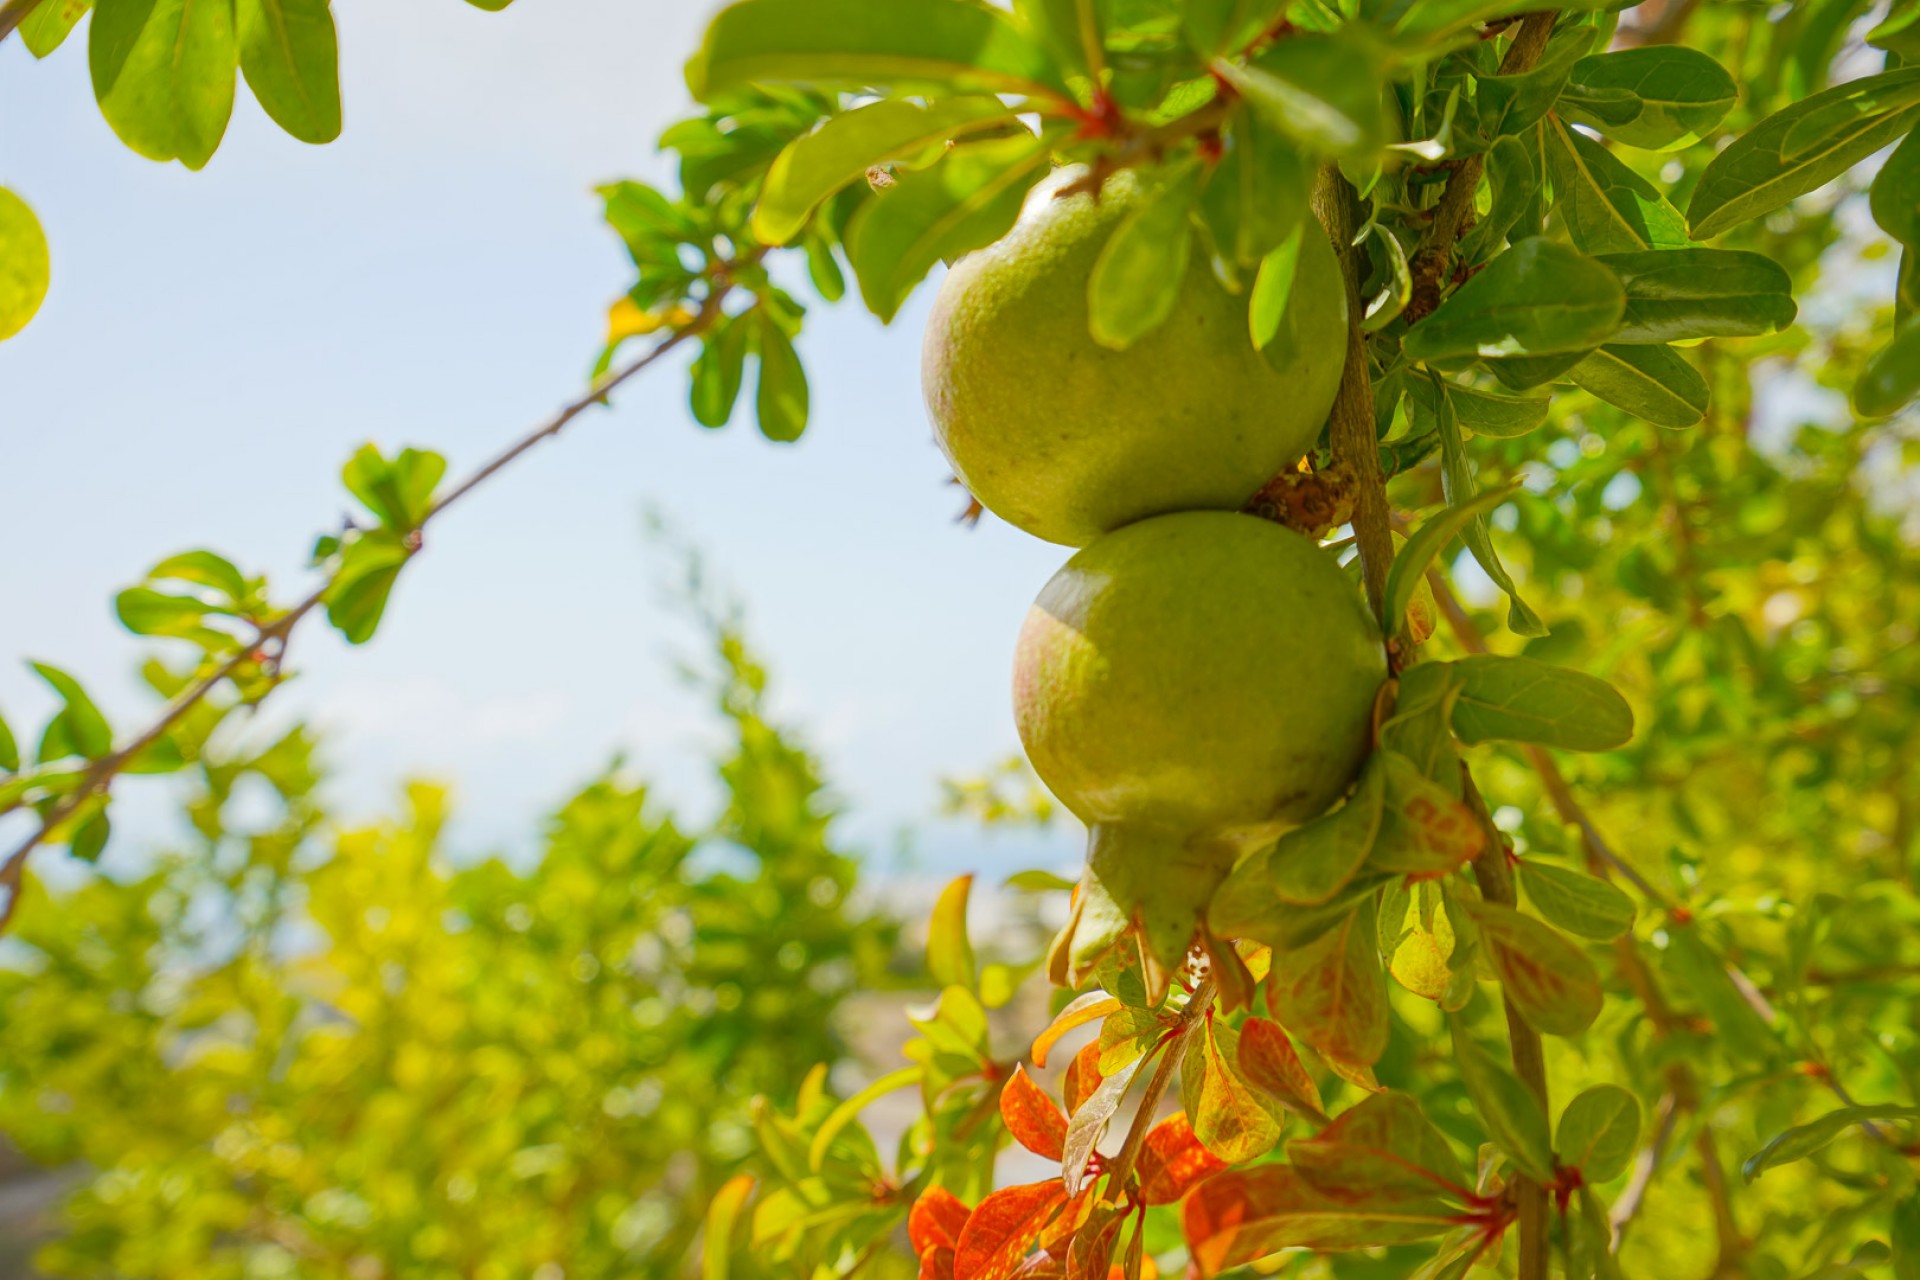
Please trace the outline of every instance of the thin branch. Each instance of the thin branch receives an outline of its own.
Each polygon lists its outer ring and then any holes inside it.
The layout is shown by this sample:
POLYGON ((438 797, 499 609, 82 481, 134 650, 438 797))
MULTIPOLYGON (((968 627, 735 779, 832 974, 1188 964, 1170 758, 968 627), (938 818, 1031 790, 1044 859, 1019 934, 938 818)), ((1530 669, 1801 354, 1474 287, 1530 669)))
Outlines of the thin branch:
POLYGON ((5 0, 5 4, 0 4, 0 41, 4 41, 19 25, 35 11, 42 0, 5 0))
POLYGON ((1108 1195, 1124 1186, 1135 1166, 1148 1132, 1152 1128, 1155 1114, 1181 1058, 1185 1044, 1198 1027, 1202 1026, 1214 1000, 1216 985, 1210 977, 1196 988, 1182 1016, 1183 1026, 1169 1043, 1164 1056, 1150 1079, 1140 1104, 1134 1115, 1121 1150, 1107 1170, 1109 1174, 1108 1195))
POLYGON ((1644 1203, 1647 1191, 1664 1158, 1677 1124, 1681 1108, 1674 1093, 1666 1093, 1657 1106, 1658 1121, 1653 1142, 1639 1152, 1630 1183, 1616 1203, 1611 1214, 1612 1247, 1617 1254, 1626 1233, 1644 1203))
POLYGON ((1348 331, 1345 364, 1330 416, 1331 453, 1336 464, 1351 466, 1355 485, 1355 508, 1352 520, 1366 594, 1376 618, 1381 617, 1386 577, 1393 555, 1389 507, 1379 456, 1374 402, 1365 336, 1360 327, 1359 266, 1353 241, 1356 232, 1354 191, 1334 165, 1322 166, 1313 193, 1313 210, 1329 237, 1341 266, 1347 294, 1348 331))
MULTIPOLYGON (((1475 879, 1485 900, 1509 907, 1517 906, 1517 889, 1506 845, 1468 769, 1462 764, 1463 794, 1484 832, 1483 847, 1472 863, 1475 879)), ((1549 1203, 1546 1188, 1533 1179, 1518 1176, 1519 1280, 1547 1280, 1551 1250, 1549 1203)), ((1540 1102, 1543 1114, 1552 1115, 1542 1043, 1538 1031, 1524 1019, 1510 998, 1505 1001, 1511 1053, 1517 1075, 1540 1102)))
MULTIPOLYGON (((1411 296, 1403 312, 1408 324, 1416 323, 1437 308, 1450 270, 1455 245, 1474 213, 1476 191, 1484 168, 1484 155, 1477 154, 1457 159, 1427 233, 1410 264, 1413 281, 1411 296)), ((1498 67, 1500 75, 1517 75, 1532 69, 1546 47, 1557 18, 1557 11, 1548 10, 1527 15, 1498 67)))
MULTIPOLYGON (((10 924, 21 897, 21 883, 29 855, 90 800, 108 791, 114 779, 164 736, 180 719, 267 648, 282 650, 292 630, 326 599, 338 578, 330 577, 290 609, 269 622, 231 655, 175 697, 156 720, 125 745, 90 763, 80 783, 43 812, 39 826, 14 848, 0 867, 0 885, 8 895, 0 910, 0 933, 10 924)), ((599 380, 540 425, 519 438, 437 500, 416 529, 421 528, 536 445, 558 434, 576 417, 715 321, 729 287, 723 282, 714 289, 692 320, 677 328, 642 355, 599 380)))

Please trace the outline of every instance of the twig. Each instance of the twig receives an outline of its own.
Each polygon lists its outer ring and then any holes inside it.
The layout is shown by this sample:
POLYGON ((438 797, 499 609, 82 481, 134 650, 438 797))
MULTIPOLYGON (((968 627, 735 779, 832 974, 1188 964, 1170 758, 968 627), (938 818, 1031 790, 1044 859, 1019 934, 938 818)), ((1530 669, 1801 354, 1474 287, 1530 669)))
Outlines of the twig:
MULTIPOLYGON (((1484 167, 1484 156, 1477 154, 1457 160, 1439 203, 1435 206, 1432 224, 1410 264, 1413 280, 1411 296, 1402 314, 1408 324, 1416 323, 1437 308, 1449 273, 1454 247, 1473 213, 1476 192, 1484 167)), ((1525 73, 1537 63, 1548 42, 1557 18, 1557 11, 1549 10, 1527 15, 1498 67, 1501 76, 1525 73)))
POLYGON ((1681 1108, 1674 1093, 1663 1094, 1657 1109, 1658 1119, 1654 1141, 1637 1155, 1632 1179, 1616 1203, 1611 1214, 1612 1246, 1616 1254, 1624 1240, 1625 1233, 1643 1205, 1646 1193, 1662 1161, 1677 1124, 1681 1108))
MULTIPOLYGON (((294 606, 258 630, 256 635, 172 700, 160 716, 130 742, 89 765, 80 783, 45 811, 37 828, 12 850, 0 868, 0 888, 7 890, 6 904, 0 908, 0 933, 10 924, 21 897, 21 882, 29 855, 91 799, 109 790, 113 780, 192 709, 257 655, 264 645, 283 647, 294 627, 325 601, 336 580, 331 577, 294 606)), ((539 443, 559 433, 573 419, 713 322, 729 287, 723 283, 714 289, 692 320, 671 332, 644 354, 601 379, 536 428, 522 436, 440 498, 419 522, 418 530, 539 443)))
POLYGON ((1187 1040, 1204 1021, 1212 1005, 1216 989, 1214 980, 1208 977, 1196 988, 1182 1016, 1183 1026, 1169 1043, 1164 1056, 1150 1079, 1140 1104, 1134 1115, 1122 1148, 1106 1171, 1111 1175, 1108 1184, 1109 1196, 1116 1189, 1123 1188, 1134 1168, 1161 1100, 1177 1067, 1187 1040))
POLYGON ((31 15, 42 0, 6 0, 5 4, 0 4, 0 41, 4 41, 8 35, 31 15))
MULTIPOLYGON (((1485 900, 1509 907, 1517 906, 1517 890, 1505 843, 1468 769, 1462 764, 1463 793, 1486 838, 1472 865, 1476 881, 1485 900)), ((1547 1280, 1551 1248, 1547 1189, 1532 1178, 1518 1177, 1519 1280, 1547 1280)), ((1540 1102, 1543 1114, 1552 1115, 1542 1044, 1538 1031, 1524 1019, 1510 998, 1505 1001, 1511 1053, 1517 1075, 1540 1102)))
POLYGON ((1351 466, 1355 487, 1353 524, 1366 595, 1377 619, 1381 617, 1386 577, 1393 555, 1389 509, 1379 457, 1374 403, 1365 337, 1360 327, 1359 273, 1353 243, 1355 234, 1354 191, 1334 165, 1326 165, 1319 170, 1313 195, 1314 212, 1329 237, 1340 263, 1347 294, 1348 331, 1345 364, 1330 416, 1331 450, 1335 463, 1351 466))

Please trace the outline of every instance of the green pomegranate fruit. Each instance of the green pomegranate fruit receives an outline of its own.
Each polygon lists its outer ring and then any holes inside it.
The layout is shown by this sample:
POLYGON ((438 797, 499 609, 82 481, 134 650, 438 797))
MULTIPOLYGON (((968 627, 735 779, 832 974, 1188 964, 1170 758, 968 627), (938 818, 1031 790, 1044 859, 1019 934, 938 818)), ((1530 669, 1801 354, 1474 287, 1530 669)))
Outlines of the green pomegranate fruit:
POLYGON ((1041 780, 1090 828, 1089 870, 1052 960, 1056 975, 1078 982, 1125 937, 1136 939, 1152 985, 1162 987, 1188 951, 1212 893, 1242 852, 1322 813, 1344 791, 1368 752, 1373 701, 1387 673, 1380 635, 1362 597, 1331 554, 1294 532, 1255 517, 1228 512, 1190 512, 1157 517, 1123 527, 1075 554, 1044 588, 1027 616, 1018 643, 1014 683, 1016 725, 1041 780))
POLYGON ((1305 227, 1294 283, 1276 338, 1262 354, 1248 337, 1247 301, 1220 285, 1198 251, 1191 254, 1177 301, 1165 322, 1127 351, 1103 348, 1089 336, 1089 276, 1114 227, 1139 201, 1138 187, 1129 172, 1110 178, 1097 202, 1091 194, 1056 195, 1074 173, 1065 171, 1037 188, 1020 220, 1006 238, 957 260, 939 290, 923 341, 923 390, 940 445, 961 481, 988 510, 1041 539, 1077 547, 1136 519, 1175 511, 1238 508, 1268 480, 1311 447, 1328 414, 1344 364, 1347 332, 1346 294, 1330 244, 1311 220, 1305 227))

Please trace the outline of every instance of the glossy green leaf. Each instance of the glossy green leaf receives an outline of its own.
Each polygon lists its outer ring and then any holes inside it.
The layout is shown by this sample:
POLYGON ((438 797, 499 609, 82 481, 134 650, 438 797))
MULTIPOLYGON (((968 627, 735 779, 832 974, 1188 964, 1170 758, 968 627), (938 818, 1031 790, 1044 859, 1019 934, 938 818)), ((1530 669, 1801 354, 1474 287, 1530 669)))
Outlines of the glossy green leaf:
MULTIPOLYGON (((1485 513, 1473 515, 1460 529, 1460 538, 1485 573, 1507 596, 1509 603, 1507 624, 1518 635, 1537 636, 1546 634, 1546 625, 1520 595, 1517 586, 1492 543, 1490 526, 1485 513)), ((1451 397, 1439 396, 1437 428, 1442 454, 1442 492, 1450 507, 1458 508, 1470 504, 1477 491, 1477 480, 1472 465, 1466 456, 1464 440, 1453 412, 1451 397)))
POLYGON ((935 264, 995 241, 1013 226, 1029 189, 1048 171, 1048 144, 1038 137, 1024 136, 961 144, 928 169, 902 172, 893 186, 864 204, 848 227, 845 247, 867 306, 883 320, 891 320, 908 294, 935 264))
POLYGON ((710 428, 723 427, 730 420, 744 380, 744 371, 752 325, 736 318, 722 321, 702 337, 700 353, 690 367, 690 404, 694 418, 700 425, 710 428))
POLYGON ((1312 906, 1330 900, 1353 879, 1372 851, 1384 821, 1385 772, 1377 752, 1368 762, 1350 796, 1335 810, 1284 834, 1267 857, 1274 892, 1281 901, 1312 906))
POLYGON ((1555 190, 1555 206, 1566 220, 1568 231, 1576 246, 1591 254, 1679 248, 1687 244, 1685 221, 1652 184, 1611 154, 1604 146, 1569 128, 1556 118, 1546 122, 1548 168, 1555 190))
MULTIPOLYGON (((1451 404, 1459 426, 1473 435, 1494 438, 1515 438, 1531 433, 1545 422, 1552 402, 1549 397, 1518 397, 1496 393, 1443 380, 1441 386, 1451 404)), ((1433 380, 1418 377, 1407 380, 1407 393, 1422 404, 1424 412, 1438 416, 1433 380)))
POLYGON ((1618 326, 1625 306, 1625 294, 1617 277, 1603 265, 1574 250, 1542 238, 1532 238, 1513 246, 1452 294, 1439 309, 1408 331, 1402 348, 1411 359, 1428 360, 1474 355, 1494 357, 1581 351, 1607 339, 1618 326))
POLYGON ((90 27, 89 62, 95 95, 105 118, 124 143, 141 155, 157 161, 179 160, 189 168, 201 169, 215 152, 226 130, 233 103, 237 51, 233 0, 98 0, 90 27))
POLYGON ((819 129, 795 140, 778 155, 766 174, 750 225, 755 236, 767 244, 785 244, 798 235, 820 204, 882 162, 916 154, 974 130, 1007 121, 1013 113, 999 99, 989 96, 961 96, 925 104, 891 99, 870 103, 826 121, 819 129))
POLYGON ((1475 654, 1453 661, 1453 672, 1462 679, 1458 699, 1453 702, 1453 729, 1465 744, 1504 739, 1570 750, 1614 750, 1634 736, 1634 711, 1607 681, 1548 662, 1498 654, 1475 654))
POLYGON ((1920 318, 1909 318, 1896 333, 1892 341, 1873 356, 1853 388, 1851 400, 1856 413, 1868 419, 1893 415, 1920 394, 1920 318))
POLYGON ((1620 278, 1627 300, 1622 324, 1609 341, 1621 344, 1654 344, 1702 338, 1756 336, 1786 329, 1797 316, 1790 277, 1779 264, 1759 253, 1686 247, 1675 250, 1606 254, 1597 259, 1620 278))
POLYGON ((1709 401, 1709 388, 1700 373, 1673 348, 1661 345, 1606 345, 1588 355, 1567 372, 1568 379, 1597 398, 1656 426, 1674 429, 1688 428, 1703 420, 1709 401))
POLYGON ((1695 240, 1708 239, 1820 187, 1866 157, 1907 133, 1920 118, 1920 67, 1908 67, 1835 86, 1789 106, 1762 121, 1713 158, 1696 187, 1688 211, 1690 233, 1695 240))
POLYGON ((38 311, 47 293, 50 282, 50 254, 44 232, 32 209, 11 190, 0 186, 0 342, 19 333, 38 311))
POLYGON ((1389 141, 1379 91, 1381 69, 1361 42, 1335 35, 1302 33, 1272 45, 1248 64, 1217 58, 1210 68, 1235 89, 1266 122, 1311 152, 1328 156, 1369 156, 1389 141))
POLYGON ((1502 136, 1494 141, 1485 158, 1484 171, 1491 192, 1489 210, 1462 239, 1460 251, 1463 260, 1476 263, 1484 258, 1517 228, 1531 207, 1537 207, 1542 176, 1537 131, 1524 137, 1502 136))
POLYGON ((1276 247, 1261 260, 1249 299, 1249 326, 1251 340, 1256 348, 1265 350, 1279 334, 1293 290, 1301 250, 1305 242, 1307 228, 1304 220, 1276 247))
POLYGON ((1478 493, 1460 506, 1451 506, 1429 518, 1406 542, 1390 567, 1384 595, 1383 607, 1389 633, 1397 633, 1404 623, 1406 611, 1418 590, 1426 570, 1446 546, 1474 520, 1483 517, 1514 495, 1518 485, 1478 493))
POLYGON ((1607 942, 1630 930, 1637 915, 1633 900, 1615 886, 1586 873, 1535 858, 1525 858, 1517 864, 1518 881, 1530 904, 1552 924, 1578 936, 1607 942))
POLYGON ((1615 141, 1638 148, 1665 151, 1690 145, 1704 139, 1722 120, 1738 98, 1738 86, 1726 69, 1704 52, 1674 44, 1622 49, 1586 57, 1575 64, 1557 109, 1569 120, 1589 125, 1615 141), (1623 118, 1615 108, 1621 94, 1626 94, 1635 109, 1623 118))
POLYGON ((287 133, 301 141, 320 145, 338 138, 342 125, 336 33, 329 0, 235 0, 239 35, 240 64, 248 84, 265 111, 287 133))
POLYGON ((758 426, 763 436, 772 441, 791 442, 799 439, 807 426, 809 411, 809 385, 803 366, 788 334, 763 311, 757 334, 759 366, 756 400, 758 426))
POLYGON ((1574 64, 1592 48, 1598 29, 1584 25, 1560 25, 1537 63, 1527 71, 1502 75, 1487 75, 1476 78, 1475 110, 1481 135, 1487 139, 1518 134, 1530 129, 1551 109, 1565 87, 1574 64))
POLYGON ((1556 1132, 1555 1146, 1560 1163, 1579 1169, 1586 1183, 1608 1182, 1625 1171, 1637 1145, 1641 1121, 1640 1104, 1631 1092, 1616 1085, 1594 1085, 1574 1097, 1562 1112, 1556 1132))
POLYGON ((1523 1173, 1541 1182, 1550 1179, 1554 1162, 1547 1117, 1539 1099, 1512 1072, 1493 1059, 1466 1032, 1458 1017, 1450 1020, 1454 1064, 1470 1099, 1489 1135, 1523 1173))
POLYGON ((1920 1107, 1888 1104, 1865 1106, 1846 1106, 1830 1112, 1816 1120, 1784 1131, 1768 1141, 1761 1149, 1742 1163, 1743 1176, 1750 1182, 1768 1170, 1804 1159, 1824 1149, 1843 1134, 1858 1126, 1890 1121, 1903 1122, 1920 1119, 1920 1107))
POLYGON ((1469 904, 1469 911, 1486 944, 1506 997, 1528 1023, 1543 1033, 1560 1036, 1577 1036, 1591 1025, 1603 1005, 1603 992, 1597 971, 1584 951, 1551 927, 1512 908, 1482 901, 1469 904))
POLYGON ((1198 192, 1190 172, 1171 173, 1160 187, 1149 191, 1113 230, 1094 265, 1088 281, 1089 330, 1097 344, 1122 351, 1161 325, 1173 309, 1184 283, 1193 239, 1188 219, 1198 192))
POLYGON ((1232 268, 1254 268, 1281 247, 1306 218, 1311 171, 1299 148, 1279 130, 1252 112, 1241 112, 1231 120, 1225 133, 1225 154, 1207 177, 1198 202, 1203 222, 1213 241, 1215 253, 1232 268))
POLYGON ((702 46, 687 66, 687 82, 695 98, 703 101, 754 82, 885 87, 924 87, 948 92, 980 91, 1067 96, 1051 60, 1001 11, 960 0, 742 0, 721 10, 708 26, 702 46))

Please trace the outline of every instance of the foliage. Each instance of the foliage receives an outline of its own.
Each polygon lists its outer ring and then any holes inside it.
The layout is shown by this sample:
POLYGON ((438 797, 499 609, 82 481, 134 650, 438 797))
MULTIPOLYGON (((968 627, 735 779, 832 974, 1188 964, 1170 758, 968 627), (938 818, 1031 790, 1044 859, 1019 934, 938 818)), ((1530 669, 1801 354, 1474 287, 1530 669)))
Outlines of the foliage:
MULTIPOLYGON (((1901 0, 1869 30, 1866 3, 1574 5, 1542 11, 1499 0, 741 0, 718 13, 687 73, 703 112, 662 137, 679 159, 680 194, 616 182, 603 195, 639 277, 611 314, 601 383, 531 444, 679 341, 698 342, 690 401, 703 426, 728 422, 755 361, 759 429, 786 442, 808 422, 797 277, 831 303, 847 285, 884 321, 937 265, 1006 234, 1028 190, 1058 163, 1144 172, 1161 196, 1118 227, 1090 283, 1094 334, 1151 358, 1165 282, 1196 248, 1249 301, 1247 342, 1260 347, 1292 292, 1298 228, 1313 215, 1343 248, 1355 346, 1313 474, 1355 476, 1355 567, 1389 634, 1395 669, 1370 764, 1342 805, 1241 861, 1212 905, 1200 950, 1164 1000, 1115 952, 1085 988, 1054 993, 1055 1021, 1013 1057, 987 1016, 1038 956, 977 964, 959 887, 937 909, 929 950, 943 993, 909 1018, 908 1066, 837 1102, 820 1078, 757 1117, 763 1176, 714 1191, 702 1260, 707 1275, 899 1273, 902 1230, 925 1277, 1146 1276, 1165 1266, 1440 1280, 1494 1268, 1542 1277, 1842 1275, 1914 1255, 1915 904, 1915 567, 1908 405, 1920 390, 1919 9, 1901 0), (1892 298, 1834 292, 1826 267, 1863 256, 1857 211, 1900 249, 1892 298), (858 1119, 875 1098, 912 1085, 923 1107, 889 1159, 858 1119), (1423 656, 1402 624, 1424 578, 1449 625, 1423 656), (1773 394, 1851 401, 1820 428, 1776 420, 1773 394), (996 1157, 1011 1137, 1049 1167, 1046 1178, 996 1187, 996 1157), (1052 1081, 1034 1077, 1067 1035, 1093 1038, 1052 1081), (616 373, 621 348, 643 337, 648 353, 616 373)), ((162 724, 122 747, 71 675, 41 670, 62 701, 29 766, 0 729, 0 808, 35 806, 45 841, 97 856, 114 776, 196 759, 212 694, 255 701, 279 681, 276 644, 312 608, 364 640, 442 497, 432 454, 356 457, 346 479, 375 521, 321 543, 322 587, 291 608, 205 552, 122 605, 129 626, 199 645, 206 657, 162 724)), ((170 83, 102 103, 189 160, 218 137, 204 83, 170 83)), ((987 784, 955 800, 997 819, 1045 813, 987 784)), ((31 270, 0 278, 0 304, 45 287, 31 270)))
POLYGON ((235 745, 203 756, 190 809, 197 844, 127 884, 100 875, 24 910, 0 988, 0 1125, 29 1154, 48 1163, 84 1162, 89 1174, 64 1207, 65 1233, 39 1259, 51 1274, 138 1276, 680 1276, 710 1198, 753 1152, 751 1098, 792 1101, 807 1063, 840 1056, 833 1011, 850 992, 873 984, 890 953, 890 928, 849 907, 854 863, 834 847, 822 785, 808 754, 762 714, 763 674, 731 625, 716 627, 718 708, 734 737, 718 768, 729 804, 710 828, 683 829, 641 785, 610 772, 557 809, 537 858, 453 862, 440 833, 450 808, 440 789, 414 784, 397 819, 335 832, 318 798, 317 745, 300 729, 258 750, 235 745), (266 794, 272 816, 242 822, 266 794))

